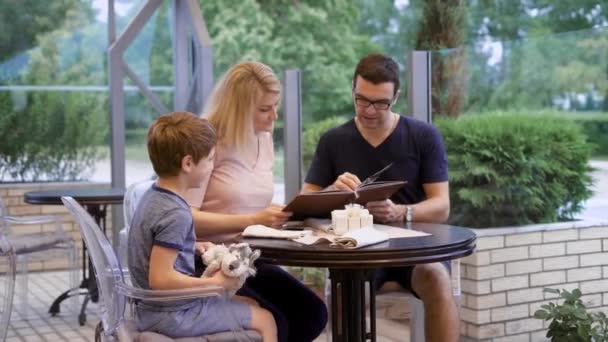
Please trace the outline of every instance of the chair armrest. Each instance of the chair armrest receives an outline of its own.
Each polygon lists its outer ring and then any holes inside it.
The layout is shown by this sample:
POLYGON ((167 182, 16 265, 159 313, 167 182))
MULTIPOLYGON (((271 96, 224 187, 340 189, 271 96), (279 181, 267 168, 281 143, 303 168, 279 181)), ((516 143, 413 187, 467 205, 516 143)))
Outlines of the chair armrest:
POLYGON ((167 290, 148 290, 134 287, 124 283, 120 283, 118 286, 118 292, 129 298, 143 300, 147 300, 161 302, 167 302, 186 299, 199 299, 205 297, 212 297, 223 296, 227 293, 224 288, 217 286, 200 287, 183 289, 167 290))
POLYGON ((61 224, 57 216, 53 215, 46 215, 28 216, 20 217, 7 215, 5 218, 9 224, 22 225, 29 225, 50 223, 54 223, 55 227, 56 227, 55 232, 57 235, 67 237, 69 236, 63 229, 61 224))
POLYGON ((36 224, 49 223, 58 222, 57 217, 50 215, 41 215, 37 216, 29 216, 23 217, 9 216, 5 216, 8 222, 12 224, 36 224))

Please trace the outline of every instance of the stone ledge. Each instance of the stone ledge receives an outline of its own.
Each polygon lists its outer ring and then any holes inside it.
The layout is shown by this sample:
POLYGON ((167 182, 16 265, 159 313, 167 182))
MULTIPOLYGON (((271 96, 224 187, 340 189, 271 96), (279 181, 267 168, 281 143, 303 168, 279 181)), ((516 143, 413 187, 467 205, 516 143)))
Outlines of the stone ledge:
POLYGON ((542 231, 552 231, 583 228, 604 227, 608 225, 608 220, 600 219, 586 219, 582 220, 553 223, 536 224, 523 226, 505 227, 492 228, 470 229, 479 237, 486 237, 504 235, 519 234, 542 231))

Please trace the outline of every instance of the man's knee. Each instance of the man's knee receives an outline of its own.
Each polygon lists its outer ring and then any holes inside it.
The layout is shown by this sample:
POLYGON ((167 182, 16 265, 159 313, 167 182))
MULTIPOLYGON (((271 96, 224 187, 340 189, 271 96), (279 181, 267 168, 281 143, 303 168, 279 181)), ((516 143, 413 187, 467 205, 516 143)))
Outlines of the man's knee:
POLYGON ((451 281, 449 273, 441 263, 435 263, 431 264, 418 265, 414 267, 412 277, 412 286, 415 292, 420 296, 423 301, 426 298, 435 298, 439 296, 451 297, 451 281))

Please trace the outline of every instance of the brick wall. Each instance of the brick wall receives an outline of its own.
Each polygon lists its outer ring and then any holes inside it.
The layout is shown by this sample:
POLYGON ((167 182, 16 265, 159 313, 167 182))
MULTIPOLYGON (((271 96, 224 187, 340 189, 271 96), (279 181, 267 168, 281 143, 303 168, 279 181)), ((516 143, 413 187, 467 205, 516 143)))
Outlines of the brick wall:
POLYGON ((578 221, 574 222, 509 228, 487 229, 474 230, 478 236, 476 253, 462 260, 461 281, 462 290, 461 313, 463 340, 468 341, 516 342, 521 341, 548 341, 545 337, 547 323, 532 317, 534 312, 557 296, 542 291, 545 287, 571 289, 580 288, 583 293, 583 300, 589 309, 608 312, 608 222, 592 221, 578 221))
MULTIPOLYGON (((77 255, 79 270, 81 266, 81 255, 82 242, 78 227, 74 222, 66 209, 60 205, 31 205, 24 202, 24 194, 30 191, 49 190, 57 188, 102 187, 108 187, 108 184, 77 182, 79 183, 46 183, 0 184, 0 196, 5 203, 9 214, 12 215, 25 217, 35 215, 58 215, 63 229, 74 238, 79 250, 77 255)), ((54 259, 46 261, 39 258, 35 258, 39 260, 30 261, 28 265, 30 271, 67 269, 68 264, 67 260, 54 259)), ((12 234, 23 234, 56 230, 54 224, 45 224, 43 225, 15 225, 11 226, 12 234)), ((107 215, 108 234, 111 234, 111 223, 112 217, 110 208, 108 206, 107 215)), ((5 272, 7 265, 0 261, 0 272, 5 272)))

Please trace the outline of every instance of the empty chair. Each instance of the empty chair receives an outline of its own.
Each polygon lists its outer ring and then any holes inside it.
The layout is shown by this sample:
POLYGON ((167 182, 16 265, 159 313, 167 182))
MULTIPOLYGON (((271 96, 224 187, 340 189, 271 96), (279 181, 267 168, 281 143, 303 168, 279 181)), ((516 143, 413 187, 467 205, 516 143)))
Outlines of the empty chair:
MULTIPOLYGON (((16 255, 17 270, 19 275, 19 297, 21 304, 21 310, 20 314, 27 319, 28 303, 28 264, 32 261, 46 261, 65 258, 68 262, 68 266, 70 271, 69 280, 71 288, 77 287, 77 272, 76 245, 73 238, 63 230, 57 217, 53 215, 45 215, 20 217, 8 215, 7 207, 1 197, 0 200, 0 235, 4 235, 13 248, 16 255), (13 231, 11 226, 30 225, 41 225, 43 224, 52 224, 54 229, 49 231, 21 234, 17 234, 13 231)), ((77 298, 72 301, 75 310, 77 303, 77 298)))
POLYGON ((0 329, 0 341, 4 341, 6 338, 9 323, 12 310, 12 305, 14 293, 16 270, 16 256, 13 248, 9 243, 5 235, 0 234, 0 257, 8 259, 8 267, 5 273, 5 279, 1 279, 1 287, 3 290, 0 294, 1 301, 0 304, 0 329))
MULTIPOLYGON (((100 296, 99 302, 101 321, 100 326, 96 331, 96 340, 103 337, 107 340, 163 342, 168 341, 196 342, 203 341, 261 341, 261 336, 255 332, 239 330, 235 318, 234 331, 192 338, 173 339, 151 332, 140 333, 136 331, 133 317, 125 317, 126 301, 136 300, 171 301, 216 296, 225 296, 226 292, 223 288, 213 286, 187 289, 171 290, 147 290, 131 286, 125 282, 120 262, 107 238, 86 210, 70 197, 62 197, 62 201, 79 225, 82 236, 87 246, 94 268, 100 296)), ((229 311, 222 317, 233 317, 229 311)))

